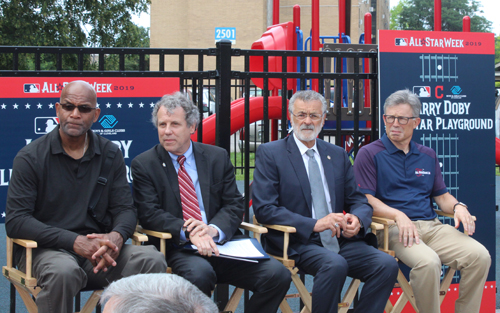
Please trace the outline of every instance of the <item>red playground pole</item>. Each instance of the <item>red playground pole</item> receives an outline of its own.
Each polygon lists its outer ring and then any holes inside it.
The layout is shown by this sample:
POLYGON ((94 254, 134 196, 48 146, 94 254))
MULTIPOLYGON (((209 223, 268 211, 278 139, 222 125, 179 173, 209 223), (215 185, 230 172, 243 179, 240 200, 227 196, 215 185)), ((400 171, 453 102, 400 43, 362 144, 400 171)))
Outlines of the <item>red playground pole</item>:
POLYGON ((338 4, 339 8, 339 43, 343 43, 343 41, 342 36, 345 34, 346 30, 346 21, 345 12, 346 14, 345 5, 345 0, 339 0, 338 4))
POLYGON ((471 30, 471 20, 469 16, 464 16, 463 19, 463 32, 470 32, 471 30))
MULTIPOLYGON (((365 44, 371 44, 372 42, 372 17, 371 13, 366 13, 364 16, 364 32, 365 44)), ((370 107, 370 81, 369 79, 365 79, 364 88, 364 107, 370 107)), ((369 74, 370 70, 370 59, 365 59, 364 68, 364 72, 369 74)))
POLYGON ((273 0, 273 25, 279 24, 279 14, 280 0, 273 0))
MULTIPOLYGON (((278 0, 273 0, 273 25, 275 25, 279 24, 279 13, 280 1, 278 0)), ((278 120, 272 118, 271 123, 271 141, 274 141, 278 139, 278 120)), ((277 97, 279 93, 277 88, 276 90, 276 88, 272 90, 272 95, 277 97)), ((286 92, 286 89, 281 92, 286 92)))
POLYGON ((443 30, 441 28, 442 23, 441 20, 441 8, 442 10, 441 0, 434 0, 434 31, 439 31, 443 30))
MULTIPOLYGON (((319 37, 319 0, 312 0, 312 42, 311 51, 319 51, 320 44, 319 37)), ((317 73, 319 70, 319 60, 315 56, 312 60, 311 72, 317 73)), ((318 79, 312 79, 311 85, 311 89, 319 93, 319 84, 318 79)))

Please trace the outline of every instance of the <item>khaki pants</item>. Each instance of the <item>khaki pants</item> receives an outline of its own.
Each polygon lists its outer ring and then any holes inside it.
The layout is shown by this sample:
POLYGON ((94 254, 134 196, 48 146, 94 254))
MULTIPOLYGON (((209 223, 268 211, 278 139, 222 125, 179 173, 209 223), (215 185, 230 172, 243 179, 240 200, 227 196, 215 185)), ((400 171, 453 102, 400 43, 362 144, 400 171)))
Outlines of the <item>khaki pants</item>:
POLYGON ((436 218, 432 220, 425 220, 412 222, 416 225, 419 234, 420 244, 415 244, 411 247, 404 247, 403 243, 399 243, 399 229, 395 224, 389 228, 389 249, 395 251, 396 257, 412 269, 410 273, 410 282, 414 293, 417 306, 421 313, 440 313, 439 290, 440 286, 441 264, 444 264, 454 269, 460 270, 461 276, 459 287, 459 297, 455 304, 455 313, 479 313, 484 286, 491 263, 491 258, 487 249, 477 241, 447 224, 443 224, 436 218))

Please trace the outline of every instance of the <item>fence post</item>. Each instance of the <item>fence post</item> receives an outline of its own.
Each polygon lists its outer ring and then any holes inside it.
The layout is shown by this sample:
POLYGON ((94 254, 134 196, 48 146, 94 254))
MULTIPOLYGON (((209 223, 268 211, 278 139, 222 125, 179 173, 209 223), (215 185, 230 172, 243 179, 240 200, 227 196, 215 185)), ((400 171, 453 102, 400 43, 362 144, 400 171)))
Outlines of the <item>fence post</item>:
POLYGON ((222 40, 216 44, 217 49, 216 68, 218 75, 216 82, 216 91, 217 95, 216 100, 216 145, 225 149, 230 153, 230 130, 231 117, 230 113, 231 107, 231 53, 232 55, 231 42, 228 40, 222 40))
MULTIPOLYGON (((225 149, 230 155, 230 128, 231 118, 230 114, 231 106, 231 53, 232 55, 231 42, 228 40, 222 40, 216 44, 217 51, 216 62, 216 70, 218 74, 216 81, 216 140, 215 144, 220 147, 225 149)), ((214 299, 220 310, 224 309, 228 301, 229 295, 229 286, 226 284, 218 284, 214 294, 214 299)))

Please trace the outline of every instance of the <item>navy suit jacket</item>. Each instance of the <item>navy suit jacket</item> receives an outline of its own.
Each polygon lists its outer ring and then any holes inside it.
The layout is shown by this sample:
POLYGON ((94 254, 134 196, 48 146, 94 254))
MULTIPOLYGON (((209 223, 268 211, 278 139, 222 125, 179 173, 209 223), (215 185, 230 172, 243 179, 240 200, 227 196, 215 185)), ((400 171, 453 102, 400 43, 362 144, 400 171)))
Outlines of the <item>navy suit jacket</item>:
MULTIPOLYGON (((284 139, 264 144, 259 147, 256 154, 256 162, 253 185, 253 206, 256 217, 260 223, 287 225, 295 227, 297 232, 290 236, 290 246, 288 254, 293 255, 298 252, 293 249, 293 245, 307 243, 312 237, 317 235, 313 230, 317 220, 312 218, 312 199, 310 186, 305 165, 294 138, 291 135, 284 139)), ((372 245, 374 237, 364 238, 366 227, 370 227, 373 210, 366 198, 358 189, 355 180, 351 163, 345 150, 322 140, 316 138, 316 143, 321 159, 330 194, 331 204, 333 213, 350 213, 357 216, 364 227, 355 237, 346 240, 360 240, 365 239, 372 245)), ((283 241, 283 234, 269 229, 269 233, 263 236, 263 245, 269 253, 282 253, 283 241)))
MULTIPOLYGON (((140 224, 146 229, 171 233, 173 237, 173 242, 178 245, 185 243, 180 241, 180 235, 181 229, 184 224, 177 173, 169 153, 159 144, 149 150, 142 153, 133 160, 131 165, 133 178, 134 201, 137 208, 140 224)), ((230 240, 235 234, 241 234, 238 229, 243 217, 244 211, 243 198, 236 185, 234 170, 226 150, 218 147, 195 142, 192 142, 202 196, 208 224, 213 224, 219 227, 226 235, 226 240, 230 240)))

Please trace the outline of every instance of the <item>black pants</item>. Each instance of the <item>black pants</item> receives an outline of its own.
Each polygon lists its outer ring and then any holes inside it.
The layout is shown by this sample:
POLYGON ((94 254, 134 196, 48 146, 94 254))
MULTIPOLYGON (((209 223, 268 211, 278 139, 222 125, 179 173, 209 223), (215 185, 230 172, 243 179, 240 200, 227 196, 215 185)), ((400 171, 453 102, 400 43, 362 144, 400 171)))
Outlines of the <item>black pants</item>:
POLYGON ((210 297, 216 283, 225 283, 252 291, 253 295, 248 302, 246 312, 265 313, 276 312, 279 306, 290 286, 291 278, 290 272, 279 262, 272 258, 256 263, 220 258, 213 256, 209 258, 176 249, 177 250, 170 250, 167 254, 167 262, 174 273, 183 277, 198 287, 199 289, 210 297))

